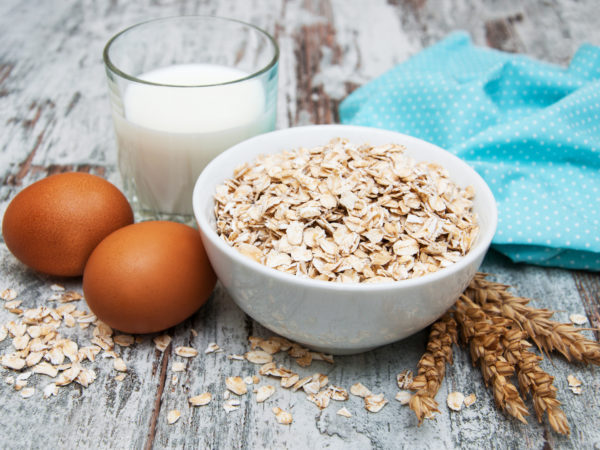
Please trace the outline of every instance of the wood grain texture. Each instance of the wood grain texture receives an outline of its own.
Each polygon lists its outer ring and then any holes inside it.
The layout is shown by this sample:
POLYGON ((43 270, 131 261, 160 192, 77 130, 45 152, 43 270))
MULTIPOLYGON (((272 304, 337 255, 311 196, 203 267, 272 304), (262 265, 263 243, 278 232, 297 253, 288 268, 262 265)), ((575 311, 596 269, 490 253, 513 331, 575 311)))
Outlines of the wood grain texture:
MULTIPOLYGON (((595 0, 570 1, 416 0, 245 0, 106 2, 68 0, 6 1, 0 2, 0 140, 0 214, 21 188, 48 174, 70 170, 90 171, 120 186, 116 165, 116 150, 101 56, 103 46, 112 35, 131 24, 152 18, 184 14, 215 14, 251 22, 273 33, 281 47, 277 127, 337 122, 337 104, 356 88, 458 28, 469 31, 476 44, 517 52, 565 65, 582 42, 600 43, 595 0)), ((338 357, 333 366, 320 361, 303 370, 281 354, 275 360, 303 374, 326 373, 332 383, 348 388, 358 380, 375 392, 383 392, 390 402, 378 415, 367 412, 356 396, 343 403, 354 415, 349 419, 334 414, 341 405, 335 402, 321 412, 301 394, 280 389, 262 405, 255 402, 252 392, 241 398, 241 409, 228 413, 222 408, 225 377, 253 375, 259 368, 247 362, 227 360, 227 354, 246 352, 249 335, 267 336, 271 333, 247 317, 219 285, 210 301, 194 316, 170 331, 174 345, 190 345, 201 351, 198 357, 184 361, 187 368, 173 384, 173 363, 182 359, 170 351, 159 353, 149 339, 121 352, 130 369, 124 382, 115 382, 111 359, 97 360, 98 379, 87 389, 72 385, 63 389, 58 397, 42 400, 40 391, 48 380, 36 375, 29 382, 38 389, 34 397, 24 400, 5 383, 0 381, 0 446, 10 448, 184 448, 403 448, 600 448, 600 387, 597 368, 566 364, 560 357, 544 362, 544 368, 556 377, 555 382, 573 431, 570 438, 560 437, 531 417, 526 427, 495 409, 492 396, 464 350, 458 349, 438 397, 442 413, 419 428, 413 413, 393 399, 396 392, 395 375, 403 369, 414 369, 426 343, 426 330, 405 340, 361 355, 338 357), (445 396, 453 390, 477 394, 477 403, 458 414, 445 408, 445 396), (293 413, 292 426, 277 425, 270 409, 275 405, 293 413), (567 388, 566 375, 571 372, 584 382, 584 396, 574 396, 567 388), (187 398, 205 391, 213 393, 213 401, 205 407, 188 407, 187 398), (169 410, 178 408, 183 415, 175 425, 166 425, 169 410), (226 352, 206 355, 202 352, 210 342, 217 342, 226 352)), ((482 266, 499 281, 513 285, 518 294, 535 298, 534 305, 559 310, 556 317, 566 322, 570 313, 585 313, 594 327, 600 326, 599 274, 515 265, 491 251, 482 266)), ((31 272, 16 261, 1 242, 0 247, 0 288, 13 287, 28 306, 45 304, 51 284, 58 281, 80 291, 80 280, 55 280, 31 272)), ((86 342, 91 332, 69 331, 75 340, 86 342)), ((10 320, 12 315, 0 308, 0 322, 10 320)), ((7 341, 0 343, 0 353, 10 348, 7 341)), ((2 380, 10 371, 0 369, 2 380)), ((262 379, 260 385, 278 381, 262 379)))

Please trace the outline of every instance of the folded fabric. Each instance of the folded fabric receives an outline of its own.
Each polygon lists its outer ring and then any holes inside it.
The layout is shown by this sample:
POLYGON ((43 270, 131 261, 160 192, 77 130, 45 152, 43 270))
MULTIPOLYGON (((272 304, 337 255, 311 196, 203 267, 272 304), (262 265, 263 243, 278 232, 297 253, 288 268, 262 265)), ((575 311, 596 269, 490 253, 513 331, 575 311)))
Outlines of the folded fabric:
POLYGON ((353 92, 340 105, 341 123, 390 129, 421 138, 445 148, 469 163, 486 181, 495 195, 499 211, 499 224, 493 243, 493 247, 514 261, 557 267, 600 270, 600 48, 585 44, 577 52, 567 69, 522 56, 474 46, 466 33, 453 34, 353 92))

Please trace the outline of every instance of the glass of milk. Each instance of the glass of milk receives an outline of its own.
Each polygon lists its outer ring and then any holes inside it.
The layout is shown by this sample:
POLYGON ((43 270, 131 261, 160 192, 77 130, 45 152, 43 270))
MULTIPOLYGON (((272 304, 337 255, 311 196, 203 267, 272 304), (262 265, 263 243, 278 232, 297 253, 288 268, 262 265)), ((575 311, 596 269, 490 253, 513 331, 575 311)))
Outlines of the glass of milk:
POLYGON ((183 16, 150 21, 133 26, 115 35, 103 50, 118 147, 118 164, 123 180, 125 192, 139 215, 150 218, 166 218, 188 221, 192 216, 192 193, 195 182, 201 171, 213 157, 242 140, 274 129, 276 116, 278 63, 279 50, 273 38, 263 30, 244 22, 211 16, 183 16))

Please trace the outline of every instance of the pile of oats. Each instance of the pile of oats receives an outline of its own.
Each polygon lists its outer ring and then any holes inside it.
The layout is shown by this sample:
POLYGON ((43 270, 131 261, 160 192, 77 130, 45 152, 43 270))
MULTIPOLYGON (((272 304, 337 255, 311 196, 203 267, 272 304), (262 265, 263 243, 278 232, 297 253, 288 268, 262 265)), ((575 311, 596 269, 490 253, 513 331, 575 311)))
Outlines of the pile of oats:
POLYGON ((23 398, 31 398, 35 393, 35 388, 27 385, 32 375, 44 375, 49 381, 43 389, 42 394, 44 398, 58 395, 60 388, 75 382, 86 388, 95 381, 97 375, 94 369, 86 365, 95 361, 99 357, 113 359, 113 367, 118 374, 114 378, 120 382, 126 377, 127 367, 116 351, 118 347, 129 347, 137 341, 133 336, 125 334, 115 334, 109 326, 97 319, 95 315, 87 311, 77 309, 76 303, 83 299, 82 295, 73 291, 67 291, 64 287, 55 284, 51 286, 52 293, 48 299, 48 304, 32 308, 24 308, 21 300, 17 299, 18 293, 13 289, 6 289, 0 293, 0 297, 4 301, 4 308, 16 316, 15 319, 0 325, 0 343, 10 337, 11 344, 0 357, 0 365, 19 374, 6 376, 4 381, 20 393, 23 398), (77 342, 62 335, 59 330, 63 326, 67 328, 79 328, 84 330, 92 326, 92 336, 88 345, 81 346, 77 342))
POLYGON ((215 214, 218 234, 229 244, 245 255, 269 267, 293 274, 327 281, 348 282, 375 282, 408 279, 434 272, 454 263, 467 253, 478 234, 479 228, 472 208, 474 192, 471 186, 462 189, 449 179, 447 171, 435 163, 417 162, 405 153, 405 146, 394 144, 377 146, 351 144, 348 140, 337 138, 323 146, 260 156, 251 164, 246 163, 235 170, 233 178, 216 188, 215 214))

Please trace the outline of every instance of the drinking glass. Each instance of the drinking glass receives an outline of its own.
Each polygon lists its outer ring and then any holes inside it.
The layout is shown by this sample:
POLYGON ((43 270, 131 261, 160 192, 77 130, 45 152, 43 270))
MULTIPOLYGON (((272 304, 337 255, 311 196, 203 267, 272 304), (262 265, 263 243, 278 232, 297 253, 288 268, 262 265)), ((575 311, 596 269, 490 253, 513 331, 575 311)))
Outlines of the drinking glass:
POLYGON ((197 178, 211 158, 240 141, 275 128, 279 50, 275 41, 268 33, 253 25, 235 20, 212 16, 182 16, 155 20, 135 25, 115 35, 106 45, 103 56, 105 64, 118 149, 118 167, 123 179, 125 193, 141 217, 164 218, 187 221, 192 217, 192 191, 197 178))

